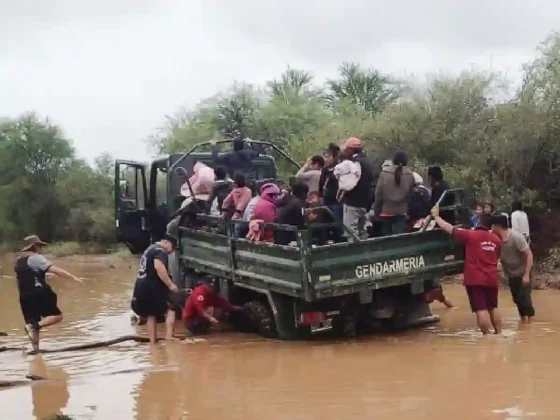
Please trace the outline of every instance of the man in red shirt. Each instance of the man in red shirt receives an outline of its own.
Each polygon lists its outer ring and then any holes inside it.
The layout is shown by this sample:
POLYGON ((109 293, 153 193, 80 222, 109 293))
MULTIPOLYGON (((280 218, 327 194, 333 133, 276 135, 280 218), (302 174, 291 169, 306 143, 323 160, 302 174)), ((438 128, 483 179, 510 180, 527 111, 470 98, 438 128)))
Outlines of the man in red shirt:
POLYGON ((440 228, 453 236, 453 238, 465 245, 465 251, 464 282, 472 311, 476 314, 478 325, 483 334, 488 334, 492 324, 496 334, 501 333, 501 319, 498 309, 498 291, 499 279, 497 266, 501 251, 502 243, 501 239, 490 230, 491 224, 491 215, 482 214, 478 226, 474 229, 464 229, 456 227, 445 221, 440 216, 438 206, 434 206, 431 212, 435 221, 440 228))
POLYGON ((218 293, 215 289, 215 279, 211 277, 207 277, 202 285, 195 288, 187 300, 183 309, 182 318, 188 331, 194 334, 203 334, 208 332, 213 325, 218 325, 224 312, 241 311, 243 308, 231 304, 218 293))

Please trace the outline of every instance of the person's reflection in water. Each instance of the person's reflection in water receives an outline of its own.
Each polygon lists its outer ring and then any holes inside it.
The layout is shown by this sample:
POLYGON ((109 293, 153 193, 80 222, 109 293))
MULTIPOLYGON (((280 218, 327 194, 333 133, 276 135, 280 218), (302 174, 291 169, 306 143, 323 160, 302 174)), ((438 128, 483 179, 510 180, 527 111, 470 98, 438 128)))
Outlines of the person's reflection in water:
POLYGON ((30 374, 42 377, 48 379, 45 381, 37 381, 31 387, 33 407, 33 414, 37 420, 42 420, 62 413, 62 409, 66 407, 69 399, 68 380, 68 376, 63 369, 48 367, 44 362, 41 356, 37 356, 30 362, 30 374))
POLYGON ((183 391, 184 383, 181 383, 180 377, 181 373, 177 369, 177 361, 178 353, 184 352, 184 346, 178 343, 168 342, 165 346, 154 348, 151 354, 152 367, 145 375, 143 381, 135 388, 136 414, 136 420, 158 419, 179 420, 185 418, 184 407, 184 393, 183 391))

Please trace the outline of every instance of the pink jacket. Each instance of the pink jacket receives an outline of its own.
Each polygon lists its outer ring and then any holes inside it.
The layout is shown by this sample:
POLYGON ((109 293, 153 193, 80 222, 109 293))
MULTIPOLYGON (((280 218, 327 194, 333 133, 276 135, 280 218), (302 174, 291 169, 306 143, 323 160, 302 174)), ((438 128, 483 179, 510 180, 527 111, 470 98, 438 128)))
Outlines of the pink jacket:
MULTIPOLYGON (((280 192, 279 188, 275 184, 269 183, 262 186, 260 192, 260 198, 255 207, 253 215, 253 219, 261 220, 265 223, 274 223, 276 219, 276 207, 275 202, 280 192)), ((261 241, 272 242, 274 235, 272 229, 265 229, 262 236, 261 241)))
POLYGON ((233 206, 235 207, 235 211, 240 215, 242 215, 252 197, 252 193, 250 188, 246 187, 235 187, 224 200, 222 207, 222 211, 227 211, 233 206))
MULTIPOLYGON (((197 162, 193 167, 194 173, 189 179, 192 189, 195 195, 204 194, 209 194, 212 190, 214 183, 215 177, 214 170, 201 162, 197 162)), ((187 183, 184 183, 181 188, 181 195, 188 197, 190 196, 190 191, 187 183)))

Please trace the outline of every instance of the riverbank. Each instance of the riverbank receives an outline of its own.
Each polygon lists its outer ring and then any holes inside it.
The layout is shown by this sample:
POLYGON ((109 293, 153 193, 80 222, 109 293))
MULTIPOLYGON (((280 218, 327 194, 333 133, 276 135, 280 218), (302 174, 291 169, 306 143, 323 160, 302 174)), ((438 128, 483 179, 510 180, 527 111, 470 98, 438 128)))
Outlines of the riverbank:
MULTIPOLYGON (((123 244, 114 244, 110 245, 94 243, 80 243, 78 242, 70 241, 68 242, 56 242, 48 245, 45 249, 45 254, 53 257, 58 258, 76 255, 109 255, 115 259, 126 259, 131 255, 130 251, 123 244)), ((0 244, 0 255, 10 254, 18 252, 19 245, 9 244, 0 244)))

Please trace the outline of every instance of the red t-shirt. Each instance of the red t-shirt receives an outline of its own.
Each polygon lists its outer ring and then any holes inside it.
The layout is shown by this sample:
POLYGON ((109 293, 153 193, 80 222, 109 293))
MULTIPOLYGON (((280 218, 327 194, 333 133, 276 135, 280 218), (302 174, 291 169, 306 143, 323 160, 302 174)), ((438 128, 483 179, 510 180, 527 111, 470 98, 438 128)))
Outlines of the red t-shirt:
POLYGON ((452 234, 453 237, 460 242, 465 244, 465 249, 464 286, 479 286, 498 287, 499 279, 497 267, 502 245, 501 239, 491 231, 479 228, 475 229, 470 229, 454 228, 452 234))
POLYGON ((187 300, 183 309, 182 316, 182 320, 195 316, 202 316, 208 307, 215 307, 227 310, 232 310, 233 306, 218 293, 205 285, 201 285, 194 289, 187 300))

